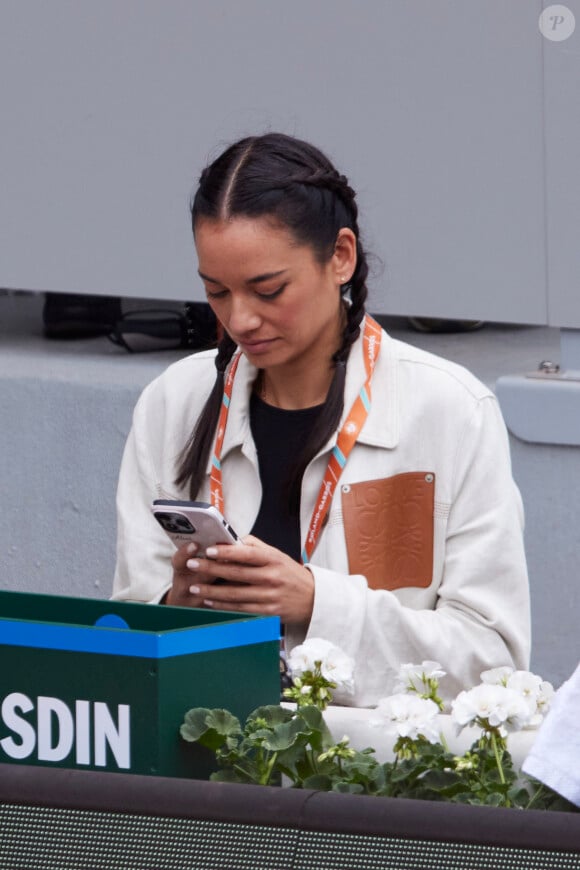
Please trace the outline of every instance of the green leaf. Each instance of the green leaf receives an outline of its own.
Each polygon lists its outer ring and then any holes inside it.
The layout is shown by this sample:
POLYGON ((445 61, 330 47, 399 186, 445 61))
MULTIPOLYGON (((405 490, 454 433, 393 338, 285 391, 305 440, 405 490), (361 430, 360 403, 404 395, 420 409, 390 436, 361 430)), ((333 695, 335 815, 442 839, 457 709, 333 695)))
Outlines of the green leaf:
POLYGON ((183 724, 181 725, 180 732, 183 738, 192 742, 198 740, 199 736, 207 731, 207 725, 206 720, 211 711, 207 708, 196 708, 188 710, 185 715, 183 724))
POLYGON ((313 705, 306 705, 301 707, 296 711, 296 715, 304 720, 310 729, 331 736, 322 712, 319 708, 313 705))
POLYGON ((274 732, 272 729, 262 728, 251 732, 251 730, 244 736, 244 744, 248 749, 258 747, 260 748, 264 746, 267 739, 271 737, 274 732))
POLYGON ((307 736, 309 732, 298 716, 296 719, 277 725, 271 732, 267 732, 263 740, 263 746, 270 751, 278 752, 286 750, 295 744, 298 738, 303 735, 307 736))
POLYGON ((363 787, 360 783, 353 783, 345 781, 338 781, 340 782, 335 782, 332 788, 332 791, 340 793, 351 794, 363 794, 365 791, 363 787))
POLYGON ((457 775, 452 771, 447 771, 432 769, 427 771, 421 780, 422 784, 427 788, 437 791, 442 791, 456 785, 460 785, 460 781, 457 775))
POLYGON ((284 708, 279 705, 266 705, 257 708, 250 713, 247 719, 248 725, 258 720, 263 720, 265 727, 273 728, 278 725, 291 720, 294 716, 294 711, 284 708))
POLYGON ((474 799, 473 792, 469 791, 460 791, 451 797, 451 802, 455 803, 468 804, 478 804, 482 803, 477 799, 474 799))
POLYGON ((298 737, 295 743, 287 749, 279 752, 277 758, 277 765, 282 773, 289 776, 294 782, 314 773, 310 758, 310 752, 308 746, 308 738, 302 735, 298 737))
POLYGON ((394 783, 399 783, 414 777, 415 777, 425 769, 422 765, 419 770, 417 765, 410 764, 407 762, 402 762, 393 768, 390 774, 390 780, 394 783))
POLYGON ((315 774, 303 780, 302 787, 306 789, 310 789, 322 791, 332 791, 332 778, 326 775, 315 774))
POLYGON ((223 709, 212 709, 206 720, 207 726, 225 737, 238 735, 242 734, 239 720, 228 711, 223 709))
POLYGON ((505 805, 505 799, 502 794, 497 792, 492 793, 487 795, 485 799, 484 804, 488 806, 495 806, 497 807, 505 805))
POLYGON ((531 794, 527 789, 517 785, 515 785, 508 791, 507 795, 509 802, 515 807, 523 809, 527 808, 531 798, 531 794))
POLYGON ((314 750, 320 753, 327 749, 335 743, 334 739, 324 719, 322 712, 315 705, 308 705, 300 708, 296 711, 296 718, 303 720, 307 730, 310 734, 310 743, 314 750))
POLYGON ((223 745, 227 738, 242 734, 239 720, 226 710, 218 709, 211 710, 207 708, 195 708, 188 711, 185 715, 184 721, 180 729, 180 733, 183 739, 189 742, 198 742, 202 745, 214 751, 223 745))

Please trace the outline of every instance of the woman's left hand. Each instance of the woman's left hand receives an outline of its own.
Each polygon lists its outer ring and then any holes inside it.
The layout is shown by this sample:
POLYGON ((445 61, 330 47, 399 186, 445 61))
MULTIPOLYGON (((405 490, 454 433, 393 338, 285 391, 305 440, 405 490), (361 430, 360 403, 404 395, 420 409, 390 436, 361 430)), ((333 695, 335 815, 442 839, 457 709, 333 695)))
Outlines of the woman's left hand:
POLYGON ((241 543, 217 545, 207 550, 205 558, 196 557, 187 561, 187 567, 191 572, 190 593, 201 598, 205 606, 219 609, 268 615, 278 615, 283 622, 292 623, 308 622, 312 614, 314 599, 314 578, 308 569, 277 549, 252 536, 247 536, 241 543), (200 582, 203 575, 230 581, 222 584, 200 582))

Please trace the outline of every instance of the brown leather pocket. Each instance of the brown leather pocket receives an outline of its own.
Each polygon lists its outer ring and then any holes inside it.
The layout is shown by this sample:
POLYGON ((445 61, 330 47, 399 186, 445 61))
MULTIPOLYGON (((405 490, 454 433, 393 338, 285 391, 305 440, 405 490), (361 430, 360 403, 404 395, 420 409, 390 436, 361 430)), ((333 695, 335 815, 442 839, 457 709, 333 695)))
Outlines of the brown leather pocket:
POLYGON ((382 479, 355 483, 342 488, 342 504, 344 527, 350 572, 364 575, 370 588, 392 590, 405 587, 427 588, 432 583, 433 559, 435 474, 429 472, 409 472, 382 479))

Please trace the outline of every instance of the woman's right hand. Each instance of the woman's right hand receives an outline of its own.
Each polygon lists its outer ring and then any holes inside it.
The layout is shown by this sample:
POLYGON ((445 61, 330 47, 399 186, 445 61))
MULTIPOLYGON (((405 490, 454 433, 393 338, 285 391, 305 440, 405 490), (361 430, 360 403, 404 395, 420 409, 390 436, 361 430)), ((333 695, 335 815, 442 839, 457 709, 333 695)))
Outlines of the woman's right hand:
POLYGON ((193 571, 187 567, 187 562, 195 557, 198 549, 197 544, 189 543, 176 550, 172 558, 173 576, 172 586, 165 598, 164 603, 168 605, 195 607, 204 607, 202 596, 191 595, 190 586, 196 585, 196 581, 203 583, 212 583, 214 578, 207 575, 201 575, 199 571, 193 571))

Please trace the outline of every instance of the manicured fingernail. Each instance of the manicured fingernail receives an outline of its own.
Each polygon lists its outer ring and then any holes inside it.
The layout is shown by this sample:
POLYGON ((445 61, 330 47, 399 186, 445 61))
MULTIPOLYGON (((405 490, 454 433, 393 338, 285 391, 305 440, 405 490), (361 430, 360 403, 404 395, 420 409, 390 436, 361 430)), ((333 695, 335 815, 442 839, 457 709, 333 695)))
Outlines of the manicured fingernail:
POLYGON ((197 544, 193 543, 190 543, 187 547, 186 553, 192 554, 196 553, 198 548, 197 544))
POLYGON ((210 547, 206 549, 206 556, 210 558, 217 557, 218 553, 217 549, 214 547, 210 547))
POLYGON ((199 561, 198 561, 194 559, 191 559, 186 562, 186 567, 191 570, 197 570, 199 567, 199 561))
POLYGON ((214 605, 212 601, 208 600, 204 600, 203 602, 204 606, 208 608, 212 608, 214 605))
POLYGON ((193 585, 189 587, 189 590, 190 594, 195 595, 199 594, 200 590, 201 589, 197 586, 193 585))

